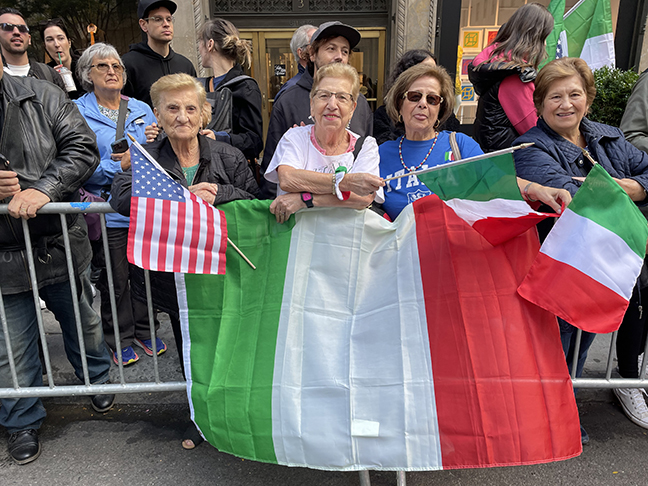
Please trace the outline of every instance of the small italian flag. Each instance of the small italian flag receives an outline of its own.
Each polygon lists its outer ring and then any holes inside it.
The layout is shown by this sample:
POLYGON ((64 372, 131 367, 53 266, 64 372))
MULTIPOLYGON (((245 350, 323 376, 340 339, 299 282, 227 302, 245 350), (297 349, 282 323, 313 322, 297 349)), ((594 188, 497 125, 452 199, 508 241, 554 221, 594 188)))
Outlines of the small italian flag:
POLYGON ((441 165, 437 170, 419 175, 419 179, 433 192, 437 195, 465 221, 469 224, 494 246, 522 233, 547 217, 555 217, 555 214, 541 213, 532 209, 522 197, 516 179, 513 156, 509 153, 494 156, 470 162, 466 158, 466 163, 445 168, 441 165))
POLYGON ((519 289, 519 294, 526 299, 551 312, 583 330, 598 333, 608 333, 618 329, 622 321, 644 260, 648 230, 646 219, 627 195, 602 167, 596 163, 570 205, 559 219, 543 244, 533 265, 519 289))
POLYGON ((489 243, 434 194, 407 206, 393 224, 369 210, 318 208, 302 210, 281 226, 268 211, 270 201, 236 201, 219 207, 226 213, 229 236, 258 268, 255 272, 236 254, 228 255, 226 275, 177 275, 188 388, 193 419, 208 441, 221 451, 257 461, 330 470, 427 470, 531 464, 571 458, 581 452, 578 414, 554 316, 519 297, 516 291, 540 245, 533 229, 496 247, 489 243))

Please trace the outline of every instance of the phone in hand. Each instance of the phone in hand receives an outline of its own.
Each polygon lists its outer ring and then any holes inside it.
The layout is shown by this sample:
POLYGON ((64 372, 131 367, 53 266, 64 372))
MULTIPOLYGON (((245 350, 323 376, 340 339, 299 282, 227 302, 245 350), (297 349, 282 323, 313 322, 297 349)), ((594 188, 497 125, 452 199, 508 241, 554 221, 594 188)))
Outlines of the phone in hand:
POLYGON ((0 170, 11 170, 10 168, 8 159, 2 154, 0 152, 0 170))
POLYGON ((112 153, 122 153, 126 152, 129 148, 127 139, 126 138, 122 138, 120 139, 115 141, 111 143, 111 147, 112 153))

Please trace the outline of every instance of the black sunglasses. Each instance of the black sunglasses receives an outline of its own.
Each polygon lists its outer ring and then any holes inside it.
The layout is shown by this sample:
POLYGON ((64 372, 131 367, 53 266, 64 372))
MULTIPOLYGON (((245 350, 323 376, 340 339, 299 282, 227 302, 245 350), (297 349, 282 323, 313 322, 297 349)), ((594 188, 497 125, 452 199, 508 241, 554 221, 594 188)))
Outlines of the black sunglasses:
MULTIPOLYGON (((416 91, 407 91, 403 94, 403 98, 405 98, 409 101, 414 103, 418 103, 423 97, 423 93, 416 91)), ((434 106, 441 104, 443 101, 443 97, 433 94, 427 94, 426 99, 427 104, 434 106)))
POLYGON ((22 24, 0 23, 0 27, 3 31, 8 32, 13 32, 16 27, 18 29, 20 33, 25 34, 29 33, 29 29, 27 25, 22 24))

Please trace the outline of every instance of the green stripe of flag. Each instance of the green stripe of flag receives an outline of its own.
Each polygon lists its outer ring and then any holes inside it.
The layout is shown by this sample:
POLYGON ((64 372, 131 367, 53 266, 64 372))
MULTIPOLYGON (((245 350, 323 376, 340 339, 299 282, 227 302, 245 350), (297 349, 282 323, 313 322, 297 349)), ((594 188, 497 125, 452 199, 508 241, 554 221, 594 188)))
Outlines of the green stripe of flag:
POLYGON ((475 201, 486 201, 497 198, 523 201, 518 187, 515 172, 513 156, 509 153, 479 160, 474 162, 439 170, 418 176, 421 181, 434 193, 445 201, 456 198, 475 201))
POLYGON ((236 451, 238 456, 277 463, 272 438, 272 390, 275 350, 286 268, 294 217, 283 225, 277 225, 274 216, 268 210, 271 201, 236 201, 218 207, 225 212, 228 223, 228 235, 255 265, 268 269, 269 279, 256 279, 254 271, 228 244, 226 275, 185 275, 192 348, 191 356, 192 396, 195 420, 203 433, 210 442, 219 444, 219 449, 226 452, 236 451), (245 225, 233 226, 229 221, 243 221, 245 225), (229 309, 229 315, 223 315, 223 309, 229 309), (270 241, 270 248, 260 243, 270 241), (245 296, 246 301, 241 303, 241 296, 245 296), (200 346, 200 352, 192 352, 200 346), (263 313, 257 312, 261 308, 265 309, 263 313))
POLYGON ((599 164, 595 164, 578 192, 578 197, 570 204, 569 209, 583 217, 587 218, 621 237, 631 249, 643 259, 646 252, 646 238, 648 238, 648 228, 646 220, 632 200, 625 192, 599 164), (618 204, 611 204, 610 201, 618 201, 618 204))
POLYGON ((611 13, 609 0, 581 0, 564 16, 564 28, 568 33, 569 55, 572 57, 580 57, 586 39, 600 35, 612 33, 611 13))

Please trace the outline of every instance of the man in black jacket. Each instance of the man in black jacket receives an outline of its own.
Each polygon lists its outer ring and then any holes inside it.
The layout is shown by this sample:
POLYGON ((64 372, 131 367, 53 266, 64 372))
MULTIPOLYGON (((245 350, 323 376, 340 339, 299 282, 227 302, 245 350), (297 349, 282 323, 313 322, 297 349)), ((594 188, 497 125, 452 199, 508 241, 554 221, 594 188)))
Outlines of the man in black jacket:
MULTIPOLYGON (((348 63, 353 48, 357 45, 361 38, 361 34, 354 28, 337 21, 332 21, 320 25, 311 38, 309 66, 295 85, 287 89, 273 106, 261 168, 263 174, 267 168, 274 154, 277 144, 286 131, 296 125, 313 123, 310 119, 310 93, 312 86, 314 72, 324 65, 335 62, 348 63)), ((365 97, 360 93, 355 111, 351 120, 349 129, 357 135, 362 136, 372 135, 373 129, 373 114, 365 97)), ((274 198, 276 194, 276 184, 270 183, 262 177, 260 182, 262 198, 274 198)))
MULTIPOLYGON (((85 223, 81 215, 70 215, 67 220, 72 263, 76 272, 70 280, 61 223, 58 215, 36 215, 37 211, 48 202, 78 202, 78 189, 93 173, 100 161, 94 135, 72 101, 59 89, 47 82, 27 77, 4 76, 0 64, 0 153, 9 160, 8 167, 0 162, 0 202, 8 205, 9 215, 0 216, 0 290, 6 315, 8 336, 0 331, 0 388, 14 387, 7 351, 8 337, 14 359, 18 385, 22 388, 42 386, 42 370, 38 347, 39 334, 33 288, 38 288, 39 293, 60 324, 67 356, 79 379, 85 378, 75 320, 71 281, 75 283, 90 383, 102 384, 108 381, 111 358, 105 345, 101 322, 91 305, 92 294, 89 277, 91 252, 85 223), (27 249, 21 219, 28 220, 32 247, 27 249), (28 256, 32 253, 36 282, 30 276, 28 256)), ((40 398, 26 397, 16 399, 0 398, 0 424, 9 432, 8 451, 16 463, 25 464, 35 460, 41 452, 37 431, 46 415, 40 398)), ((97 395, 92 398, 92 407, 99 412, 109 411, 114 401, 114 395, 97 395)))
POLYGON ((143 101, 153 107, 149 91, 152 84, 164 75, 180 73, 186 73, 195 77, 197 72, 189 59, 173 51, 170 46, 174 33, 174 20, 172 15, 178 7, 172 0, 141 0, 138 5, 139 26, 147 35, 147 41, 131 45, 129 52, 122 56, 122 59, 127 71, 127 81, 122 94, 143 101))
POLYGON ((5 74, 16 76, 27 76, 52 82, 65 91, 65 85, 60 75, 51 67, 28 58, 27 50, 31 42, 31 36, 27 25, 20 11, 10 7, 0 8, 0 45, 5 74))

